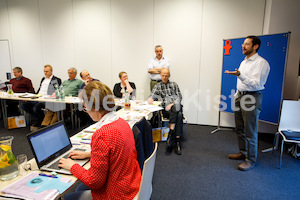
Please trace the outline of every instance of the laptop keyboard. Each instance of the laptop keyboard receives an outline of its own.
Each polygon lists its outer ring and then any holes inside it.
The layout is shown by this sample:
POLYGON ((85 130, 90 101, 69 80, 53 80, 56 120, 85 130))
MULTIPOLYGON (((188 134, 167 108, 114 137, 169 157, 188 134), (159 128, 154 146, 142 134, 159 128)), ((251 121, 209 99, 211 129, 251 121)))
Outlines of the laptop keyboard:
MULTIPOLYGON (((58 167, 59 161, 58 159, 57 161, 52 164, 49 166, 48 167, 48 168, 53 169, 59 170, 62 168, 58 167)), ((74 151, 86 151, 86 149, 81 149, 78 148, 74 149, 74 151)), ((67 159, 69 155, 67 154, 63 157, 61 157, 67 159)))

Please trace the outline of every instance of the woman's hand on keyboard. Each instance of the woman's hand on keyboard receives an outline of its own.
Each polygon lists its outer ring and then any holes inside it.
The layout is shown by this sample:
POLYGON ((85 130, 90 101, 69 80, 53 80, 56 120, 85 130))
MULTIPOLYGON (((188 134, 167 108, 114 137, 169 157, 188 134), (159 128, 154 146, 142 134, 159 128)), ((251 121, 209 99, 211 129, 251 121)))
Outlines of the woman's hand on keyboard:
POLYGON ((59 162, 58 167, 64 168, 65 169, 70 170, 73 165, 76 164, 72 159, 68 158, 69 159, 61 158, 59 162))
POLYGON ((89 158, 91 157, 91 153, 90 152, 78 151, 71 151, 69 155, 69 158, 74 159, 82 159, 89 158))

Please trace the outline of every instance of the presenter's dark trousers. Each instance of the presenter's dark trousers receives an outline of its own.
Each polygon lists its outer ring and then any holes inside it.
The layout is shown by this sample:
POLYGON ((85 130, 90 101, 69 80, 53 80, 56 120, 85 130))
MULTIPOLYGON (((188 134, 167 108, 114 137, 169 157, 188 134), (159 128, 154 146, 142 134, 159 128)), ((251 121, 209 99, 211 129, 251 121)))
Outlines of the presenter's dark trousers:
POLYGON ((255 163, 257 158, 258 138, 258 130, 257 126, 258 120, 261 110, 261 105, 263 97, 260 91, 256 93, 244 94, 238 93, 235 99, 235 106, 237 110, 234 112, 236 127, 236 133, 237 133, 240 152, 246 156, 246 161, 250 162, 255 163))

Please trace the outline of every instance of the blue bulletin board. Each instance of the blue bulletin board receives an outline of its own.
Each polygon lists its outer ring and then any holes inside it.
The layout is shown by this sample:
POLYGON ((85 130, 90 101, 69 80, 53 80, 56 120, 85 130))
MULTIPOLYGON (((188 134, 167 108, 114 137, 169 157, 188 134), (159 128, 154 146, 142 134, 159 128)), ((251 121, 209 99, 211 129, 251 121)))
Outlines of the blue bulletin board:
MULTIPOLYGON (((270 71, 268 79, 265 88, 262 92, 263 96, 262 110, 260 116, 260 120, 272 123, 278 124, 279 120, 284 84, 285 70, 290 32, 278 34, 258 36, 261 40, 261 45, 259 49, 258 54, 264 58, 269 62, 270 66, 270 71)), ((232 106, 233 98, 232 93, 235 93, 236 89, 236 76, 232 76, 224 73, 225 70, 233 71, 237 68, 238 69, 240 64, 246 56, 242 54, 242 49, 241 44, 244 42, 245 38, 239 38, 235 39, 227 39, 223 41, 223 59, 222 76, 221 95, 220 111, 223 111, 233 113, 232 106)))

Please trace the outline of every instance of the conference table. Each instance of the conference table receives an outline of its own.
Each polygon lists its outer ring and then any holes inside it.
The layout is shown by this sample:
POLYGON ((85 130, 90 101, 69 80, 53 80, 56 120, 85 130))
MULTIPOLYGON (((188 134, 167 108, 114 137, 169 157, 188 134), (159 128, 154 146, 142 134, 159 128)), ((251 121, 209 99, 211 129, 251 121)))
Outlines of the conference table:
POLYGON ((44 96, 28 93, 15 93, 12 95, 7 94, 7 92, 0 92, 0 98, 1 102, 2 112, 4 127, 7 131, 8 130, 8 126, 7 109, 6 102, 7 100, 22 101, 30 101, 41 102, 45 102, 47 109, 47 105, 51 106, 51 107, 55 108, 55 112, 57 112, 58 118, 60 121, 60 116, 63 120, 63 110, 65 110, 66 106, 64 105, 69 104, 71 109, 71 117, 72 129, 73 129, 78 126, 77 125, 77 119, 74 115, 74 114, 73 110, 76 109, 78 104, 82 103, 81 99, 77 97, 66 96, 64 100, 58 99, 54 99, 56 98, 48 95, 44 96))
MULTIPOLYGON (((147 104, 147 102, 143 101, 135 100, 137 101, 131 101, 131 109, 127 110, 123 108, 117 111, 116 114, 121 118, 127 121, 131 128, 140 120, 144 117, 147 119, 150 118, 152 113, 164 109, 160 106, 161 102, 155 102, 151 105, 147 104)), ((83 137, 90 137, 96 130, 96 123, 80 131, 76 134, 70 138, 73 145, 76 145, 77 148, 84 148, 88 145, 90 145, 90 142, 86 142, 89 140, 84 140, 83 137)), ((51 174, 48 172, 40 171, 34 158, 28 161, 31 166, 31 170, 27 171, 22 170, 22 174, 19 174, 16 178, 6 181, 0 181, 0 190, 9 185, 14 183, 23 178, 31 173, 36 172, 46 174, 51 174)), ((71 175, 64 175, 60 174, 64 178, 68 179, 73 182, 71 186, 65 191, 54 198, 54 199, 58 199, 64 195, 78 180, 75 176, 71 175)), ((116 105, 123 106, 123 99, 115 99, 116 105)), ((84 165, 85 170, 90 168, 90 162, 84 165)), ((65 100, 71 103, 76 102, 71 100, 65 100)), ((0 195, 8 195, 1 192, 0 192, 0 195)), ((20 100, 16 97, 15 99, 20 100)), ((19 99, 24 100, 22 98, 21 98, 19 99)), ((42 99, 39 100, 42 101, 42 99)), ((0 199, 1 200, 1 196, 0 199)))

